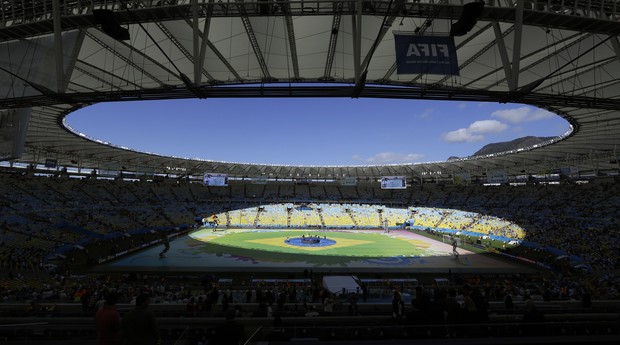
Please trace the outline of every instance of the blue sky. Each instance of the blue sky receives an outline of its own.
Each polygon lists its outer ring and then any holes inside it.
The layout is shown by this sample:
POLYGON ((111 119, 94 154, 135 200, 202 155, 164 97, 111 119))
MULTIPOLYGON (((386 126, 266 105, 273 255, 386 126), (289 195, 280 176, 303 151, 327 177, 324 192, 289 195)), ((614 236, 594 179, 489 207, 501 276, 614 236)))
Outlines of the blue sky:
POLYGON ((287 99, 200 99, 109 103, 100 103, 77 111, 67 117, 67 123, 73 128, 93 138, 138 150, 172 156, 238 162, 301 165, 356 165, 410 163, 446 160, 450 156, 469 156, 486 144, 511 140, 524 136, 557 136, 568 130, 569 124, 559 117, 540 109, 524 105, 469 102, 331 98, 327 99, 287 99))

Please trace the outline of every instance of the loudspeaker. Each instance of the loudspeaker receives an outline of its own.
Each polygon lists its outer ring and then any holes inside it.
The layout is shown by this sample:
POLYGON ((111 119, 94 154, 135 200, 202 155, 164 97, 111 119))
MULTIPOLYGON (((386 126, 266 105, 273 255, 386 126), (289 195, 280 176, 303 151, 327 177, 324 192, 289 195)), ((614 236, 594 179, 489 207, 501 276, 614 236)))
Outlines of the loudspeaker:
POLYGON ((452 25, 450 32, 450 36, 462 36, 466 34, 476 25, 477 21, 481 14, 484 6, 484 2, 472 2, 464 5, 462 14, 458 21, 452 25))
POLYGON ((31 115, 31 108, 19 108, 21 109, 0 110, 0 160, 8 160, 21 158, 25 142, 28 127, 31 115))
POLYGON ((269 1, 265 0, 258 0, 259 2, 259 13, 261 16, 265 16, 270 15, 270 4, 266 3, 269 1))
POLYGON ((97 23, 101 25, 102 31, 114 39, 119 41, 126 40, 130 40, 129 30, 123 27, 118 23, 114 17, 114 13, 112 10, 102 9, 94 9, 93 14, 97 23))

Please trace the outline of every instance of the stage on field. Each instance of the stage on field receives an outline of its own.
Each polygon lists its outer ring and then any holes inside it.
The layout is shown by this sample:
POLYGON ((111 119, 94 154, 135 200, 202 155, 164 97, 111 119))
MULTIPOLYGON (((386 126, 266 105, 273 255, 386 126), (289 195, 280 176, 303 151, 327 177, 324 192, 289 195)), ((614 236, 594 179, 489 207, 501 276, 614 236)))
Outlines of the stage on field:
POLYGON ((165 257, 158 256, 164 246, 157 246, 134 253, 98 267, 98 271, 217 272, 293 272, 309 269, 326 272, 378 273, 451 272, 509 273, 533 271, 531 269, 512 262, 470 252, 460 248, 457 256, 453 254, 451 245, 425 237, 410 231, 402 230, 327 230, 231 229, 214 231, 209 228, 204 228, 172 241, 165 257))

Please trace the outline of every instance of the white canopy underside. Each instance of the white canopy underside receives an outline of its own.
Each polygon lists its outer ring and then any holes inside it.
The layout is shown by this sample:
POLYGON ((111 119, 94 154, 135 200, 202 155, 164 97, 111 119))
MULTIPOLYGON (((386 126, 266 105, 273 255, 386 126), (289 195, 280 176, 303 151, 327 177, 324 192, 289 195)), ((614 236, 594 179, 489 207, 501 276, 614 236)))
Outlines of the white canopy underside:
POLYGON ((123 2, 86 0, 64 3, 59 10, 63 44, 54 37, 52 0, 40 1, 41 7, 23 7, 23 1, 4 1, 0 31, 0 109, 33 107, 22 162, 39 163, 54 157, 60 165, 93 168, 117 166, 128 170, 166 172, 168 167, 178 167, 193 175, 207 171, 239 176, 271 176, 376 177, 384 175, 418 175, 428 172, 469 172, 474 178, 493 168, 515 175, 527 172, 540 173, 568 166, 595 173, 618 171, 620 132, 620 42, 616 35, 620 30, 615 2, 603 1, 549 6, 546 1, 526 1, 521 21, 517 2, 494 1, 485 5, 483 13, 467 35, 455 37, 460 76, 396 74, 394 32, 408 32, 415 35, 448 35, 451 27, 462 15, 462 1, 223 1, 198 0, 194 18, 193 1, 131 1, 129 11, 120 7, 123 2), (556 112, 571 122, 574 131, 548 145, 505 154, 443 162, 383 166, 331 167, 287 166, 219 162, 160 156, 121 148, 88 139, 63 127, 63 117, 73 110, 96 102, 193 97, 382 97, 528 103, 556 112), (113 9, 117 21, 129 31, 130 40, 118 41, 104 33, 92 14, 93 7, 113 9), (542 82, 531 91, 526 88, 536 81, 542 82))

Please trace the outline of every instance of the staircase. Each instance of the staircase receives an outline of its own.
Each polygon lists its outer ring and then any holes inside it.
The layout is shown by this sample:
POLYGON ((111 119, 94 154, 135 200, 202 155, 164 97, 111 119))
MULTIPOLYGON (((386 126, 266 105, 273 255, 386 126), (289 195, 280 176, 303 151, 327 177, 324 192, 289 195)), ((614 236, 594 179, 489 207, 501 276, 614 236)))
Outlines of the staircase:
POLYGON ((259 220, 261 212, 262 209, 259 207, 257 207, 257 211, 256 216, 253 222, 253 227, 256 228, 258 227, 259 220))
POLYGON ((451 215, 453 211, 444 211, 443 210, 442 215, 438 221, 434 224, 433 228, 437 228, 443 221, 451 215))
POLYGON ((322 213, 322 209, 317 209, 317 212, 319 216, 321 224, 321 228, 325 228, 325 224, 322 213))
POLYGON ((231 217, 228 211, 227 210, 224 214, 226 219, 226 226, 227 228, 230 227, 231 223, 231 217))
POLYGON ((346 208, 345 211, 349 216, 351 219, 353 223, 355 228, 358 228, 358 224, 356 219, 354 218, 353 213, 349 208, 346 208))
POLYGON ((287 228, 290 228, 291 220, 292 209, 287 209, 287 228))

